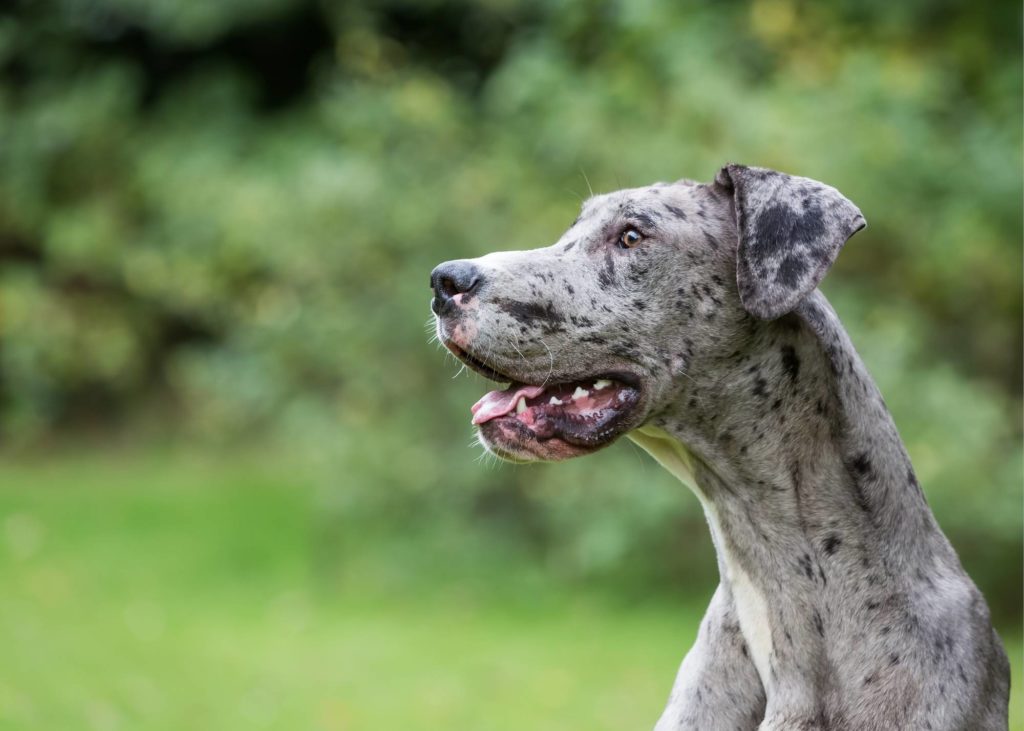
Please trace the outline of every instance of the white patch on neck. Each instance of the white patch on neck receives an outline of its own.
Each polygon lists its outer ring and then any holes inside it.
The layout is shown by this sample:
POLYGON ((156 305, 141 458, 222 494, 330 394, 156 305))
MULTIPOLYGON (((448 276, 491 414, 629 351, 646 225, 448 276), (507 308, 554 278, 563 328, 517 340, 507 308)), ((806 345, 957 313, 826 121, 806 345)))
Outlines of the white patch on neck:
POLYGON ((766 598, 752 583, 748 574, 729 552, 722 538, 723 534, 718 512, 714 505, 697 485, 693 473, 693 457, 685 445, 659 427, 645 426, 628 433, 630 439, 650 454, 659 464, 692 490, 701 503, 713 535, 715 545, 723 564, 725 572, 724 578, 730 585, 741 630, 749 648, 752 659, 765 689, 769 689, 770 667, 769 659, 773 648, 766 598))

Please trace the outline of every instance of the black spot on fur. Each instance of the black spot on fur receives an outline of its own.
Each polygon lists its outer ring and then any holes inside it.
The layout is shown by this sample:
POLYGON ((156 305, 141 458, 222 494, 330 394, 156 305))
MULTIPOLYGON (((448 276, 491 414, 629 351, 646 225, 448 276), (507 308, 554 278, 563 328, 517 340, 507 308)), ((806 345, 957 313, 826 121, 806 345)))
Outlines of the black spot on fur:
POLYGON ((823 239, 826 232, 823 213, 819 206, 812 204, 802 211, 797 211, 784 203, 779 202, 765 208, 754 222, 752 239, 749 253, 754 257, 760 259, 767 258, 796 243, 814 244, 823 239))
POLYGON ((801 362, 794 349, 791 345, 786 345, 781 348, 782 362, 784 371, 789 378, 791 382, 795 382, 799 374, 801 362))
POLYGON ((824 637, 824 630, 823 621, 821 616, 818 610, 814 610, 812 619, 816 630, 820 636, 824 637))
POLYGON ((857 455, 850 463, 850 467, 855 474, 859 477, 867 477, 871 472, 872 468, 872 464, 866 452, 857 455))
POLYGON ((570 242, 565 246, 563 250, 564 252, 568 252, 572 250, 576 245, 578 242, 574 240, 574 241, 570 242))
POLYGON ((599 272, 598 279, 602 287, 609 287, 614 284, 615 268, 614 258, 609 250, 605 255, 605 267, 599 272))
POLYGON ((831 534, 824 539, 822 547, 825 554, 830 556, 834 554, 842 542, 840 536, 833 534, 831 534))
POLYGON ((776 273, 776 282, 786 287, 793 288, 797 287, 801 277, 807 272, 807 265, 805 260, 797 256, 791 254, 782 261, 776 273))
POLYGON ((652 229, 656 228, 655 217, 658 214, 653 214, 653 212, 641 211, 631 213, 630 217, 646 229, 652 229))
POLYGON ((791 241, 790 230, 794 213, 786 204, 777 203, 764 209, 755 221, 754 232, 751 242, 751 253, 760 258, 768 257, 776 253, 779 248, 791 241))
POLYGON ((802 215, 797 216, 792 229, 794 240, 804 243, 811 244, 817 242, 826 232, 823 212, 820 206, 812 200, 807 200, 802 215))
POLYGON ((548 302, 543 305, 532 302, 522 302, 514 300, 500 298, 495 300, 495 305, 515 319, 523 323, 530 324, 540 323, 548 325, 555 325, 563 323, 565 319, 563 315, 556 311, 552 302, 548 302))
POLYGON ((687 220, 687 216, 686 212, 679 208, 675 206, 666 204, 665 207, 666 211, 667 211, 674 216, 682 220, 687 220))

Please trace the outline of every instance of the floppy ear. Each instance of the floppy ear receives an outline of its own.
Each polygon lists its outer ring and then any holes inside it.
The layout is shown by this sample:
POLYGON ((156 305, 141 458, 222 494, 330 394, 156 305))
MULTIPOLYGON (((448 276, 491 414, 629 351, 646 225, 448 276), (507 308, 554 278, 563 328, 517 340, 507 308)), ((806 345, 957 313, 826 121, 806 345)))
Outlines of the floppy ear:
POLYGON ((715 179, 716 185, 734 198, 739 236, 737 255, 737 279, 740 298, 745 309, 756 317, 767 320, 778 318, 790 311, 817 286, 836 258, 845 241, 867 224, 857 207, 834 188, 807 178, 792 176, 767 169, 728 164, 720 170, 715 179))

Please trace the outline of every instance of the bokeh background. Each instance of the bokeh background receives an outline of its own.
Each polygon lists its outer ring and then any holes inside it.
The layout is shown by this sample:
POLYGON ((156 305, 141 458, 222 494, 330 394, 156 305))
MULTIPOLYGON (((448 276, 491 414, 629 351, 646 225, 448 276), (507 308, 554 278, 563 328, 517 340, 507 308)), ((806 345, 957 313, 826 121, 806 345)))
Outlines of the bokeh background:
MULTIPOLYGON (((653 726, 715 582, 713 551, 696 499, 629 443, 571 464, 522 467, 494 465, 471 447, 468 407, 488 388, 428 342, 428 272, 441 260, 548 244, 571 222, 587 193, 686 177, 709 180, 726 160, 768 166, 835 184, 863 209, 870 226, 851 241, 824 286, 885 394, 934 511, 989 601, 1021 678, 1022 474, 1021 425, 1021 9, 1019 3, 881 0, 713 2, 524 0, 15 0, 0 17, 0 727, 14 729, 627 729, 653 726)), ((1024 728, 1017 694, 1012 727, 1024 728)))

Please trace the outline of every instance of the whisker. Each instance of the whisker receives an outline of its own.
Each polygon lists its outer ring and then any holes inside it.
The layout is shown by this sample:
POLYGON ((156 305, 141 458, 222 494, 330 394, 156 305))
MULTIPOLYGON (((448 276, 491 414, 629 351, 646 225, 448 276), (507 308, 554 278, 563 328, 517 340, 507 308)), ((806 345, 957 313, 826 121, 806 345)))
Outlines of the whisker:
POLYGON ((549 357, 549 371, 541 385, 542 388, 546 386, 553 373, 554 367, 554 357, 552 351, 543 338, 538 338, 541 344, 544 346, 548 353, 549 357))
MULTIPOLYGON (((528 365, 528 361, 524 354, 521 351, 516 342, 513 342, 511 338, 508 338, 509 342, 512 347, 517 353, 523 361, 524 363, 528 365)), ((518 336, 515 337, 518 339, 518 336)))
POLYGON ((590 196, 593 198, 594 192, 588 177, 581 165, 580 171, 583 176, 585 181, 586 181, 590 196))
MULTIPOLYGON (((703 406, 703 399, 698 390, 690 394, 697 402, 701 406, 703 406)), ((678 372, 682 376, 688 379, 693 383, 699 385, 697 381, 685 371, 682 370, 678 372)))

